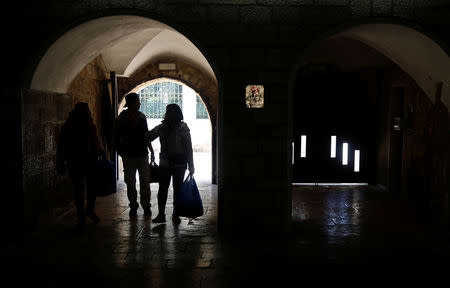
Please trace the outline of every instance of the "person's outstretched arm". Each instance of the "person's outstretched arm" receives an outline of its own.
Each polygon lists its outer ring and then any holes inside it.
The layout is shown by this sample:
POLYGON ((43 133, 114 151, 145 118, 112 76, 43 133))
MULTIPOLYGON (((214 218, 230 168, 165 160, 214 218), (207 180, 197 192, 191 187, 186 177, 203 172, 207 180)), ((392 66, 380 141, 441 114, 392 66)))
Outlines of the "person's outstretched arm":
POLYGON ((184 136, 185 142, 184 144, 186 156, 188 164, 189 174, 194 174, 195 170, 193 158, 193 151, 191 137, 189 128, 188 128, 185 134, 185 138, 184 136))
POLYGON ((151 141, 147 141, 147 145, 150 151, 151 155, 151 161, 154 161, 155 160, 155 156, 154 149, 153 149, 151 141))
POLYGON ((149 131, 146 132, 144 137, 147 142, 150 143, 160 136, 160 128, 161 124, 159 124, 149 131))
MULTIPOLYGON (((154 150, 152 146, 151 141, 149 141, 146 139, 146 135, 144 135, 144 136, 146 143, 147 146, 150 151, 151 157, 151 158, 152 163, 155 159, 154 150)), ((145 131, 147 131, 146 134, 150 131, 148 131, 148 126, 146 118, 144 114, 142 114, 142 116, 144 120, 145 131)))

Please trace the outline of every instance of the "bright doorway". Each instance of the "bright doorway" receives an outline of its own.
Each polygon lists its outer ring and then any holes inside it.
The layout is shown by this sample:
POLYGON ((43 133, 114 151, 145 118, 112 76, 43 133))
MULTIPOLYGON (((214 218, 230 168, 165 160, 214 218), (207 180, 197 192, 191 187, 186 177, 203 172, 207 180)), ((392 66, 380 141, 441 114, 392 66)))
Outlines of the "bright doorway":
MULTIPOLYGON (((149 81, 133 89, 140 97, 141 104, 140 111, 146 115, 149 130, 160 124, 164 117, 166 106, 172 103, 178 104, 182 108, 184 119, 190 130, 194 155, 194 164, 196 168, 195 177, 197 183, 202 184, 211 184, 212 166, 212 134, 211 121, 205 105, 201 97, 194 89, 183 83, 169 78, 164 77, 149 81)), ((159 164, 160 143, 158 138, 152 143, 155 153, 155 162, 159 164)), ((123 164, 119 156, 119 179, 123 179, 123 164)), ((124 108, 125 100, 119 105, 119 114, 124 108)))

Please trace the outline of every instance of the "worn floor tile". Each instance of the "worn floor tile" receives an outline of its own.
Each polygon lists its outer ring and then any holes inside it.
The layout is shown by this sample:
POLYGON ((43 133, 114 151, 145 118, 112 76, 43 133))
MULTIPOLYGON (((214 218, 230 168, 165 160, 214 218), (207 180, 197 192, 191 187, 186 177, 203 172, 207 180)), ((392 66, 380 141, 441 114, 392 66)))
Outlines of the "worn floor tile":
MULTIPOLYGON (((137 217, 130 219, 124 183, 119 183, 119 191, 114 195, 98 199, 96 209, 102 221, 97 225, 89 221, 85 230, 81 235, 74 228, 76 216, 73 211, 52 224, 41 227, 25 242, 26 283, 30 286, 57 287, 219 287, 243 287, 265 285, 276 287, 293 287, 325 284, 329 286, 341 283, 351 286, 355 283, 385 284, 389 275, 402 283, 414 283, 418 280, 414 276, 425 279, 426 274, 415 274, 387 273, 394 267, 407 267, 413 270, 429 267, 444 267, 450 263, 449 233, 439 227, 415 219, 421 219, 420 211, 413 211, 390 198, 387 192, 375 187, 294 187, 292 198, 293 233, 284 238, 276 238, 259 235, 253 239, 247 238, 230 242, 220 238, 216 232, 217 185, 199 185, 206 214, 195 220, 183 219, 181 224, 173 225, 169 216, 165 224, 154 224, 139 208, 137 217), (376 264, 376 270, 367 269, 376 264), (368 281, 358 282, 362 277, 368 281)), ((152 219, 157 213, 156 196, 157 184, 151 184, 152 219)), ((441 275, 435 270, 434 277, 426 283, 430 285, 441 275)), ((171 212, 171 196, 168 201, 168 216, 171 212)))

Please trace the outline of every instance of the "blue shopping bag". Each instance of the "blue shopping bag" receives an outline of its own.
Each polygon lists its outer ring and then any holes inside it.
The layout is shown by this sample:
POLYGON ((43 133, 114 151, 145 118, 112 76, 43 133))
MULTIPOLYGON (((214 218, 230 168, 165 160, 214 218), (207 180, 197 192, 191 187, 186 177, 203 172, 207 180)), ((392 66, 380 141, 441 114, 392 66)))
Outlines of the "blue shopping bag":
POLYGON ((204 211, 203 210, 203 206, 199 191, 194 178, 193 175, 189 174, 184 181, 182 185, 174 207, 175 211, 174 211, 176 215, 183 217, 195 218, 203 215, 204 211))
POLYGON ((107 159, 106 155, 102 155, 95 163, 94 171, 93 184, 96 194, 96 196, 101 197, 107 196, 116 193, 116 185, 115 168, 114 163, 107 159))

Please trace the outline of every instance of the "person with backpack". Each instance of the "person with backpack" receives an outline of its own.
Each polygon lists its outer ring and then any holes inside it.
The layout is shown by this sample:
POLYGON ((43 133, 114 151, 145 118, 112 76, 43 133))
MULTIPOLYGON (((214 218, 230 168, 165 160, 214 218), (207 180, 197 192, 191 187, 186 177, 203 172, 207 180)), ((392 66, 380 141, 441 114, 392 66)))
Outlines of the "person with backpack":
MULTIPOLYGON (((183 120, 183 114, 181 108, 176 104, 169 104, 166 108, 166 112, 162 123, 147 132, 145 138, 150 142, 159 137, 161 147, 159 169, 159 188, 157 197, 158 201, 158 216, 151 221, 155 223, 162 223, 166 221, 165 215, 165 211, 168 194, 169 185, 172 178, 174 212, 177 199, 187 167, 191 176, 195 171, 193 157, 193 151, 189 126, 183 120)), ((173 223, 179 224, 181 221, 179 216, 173 213, 172 218, 173 223)))

